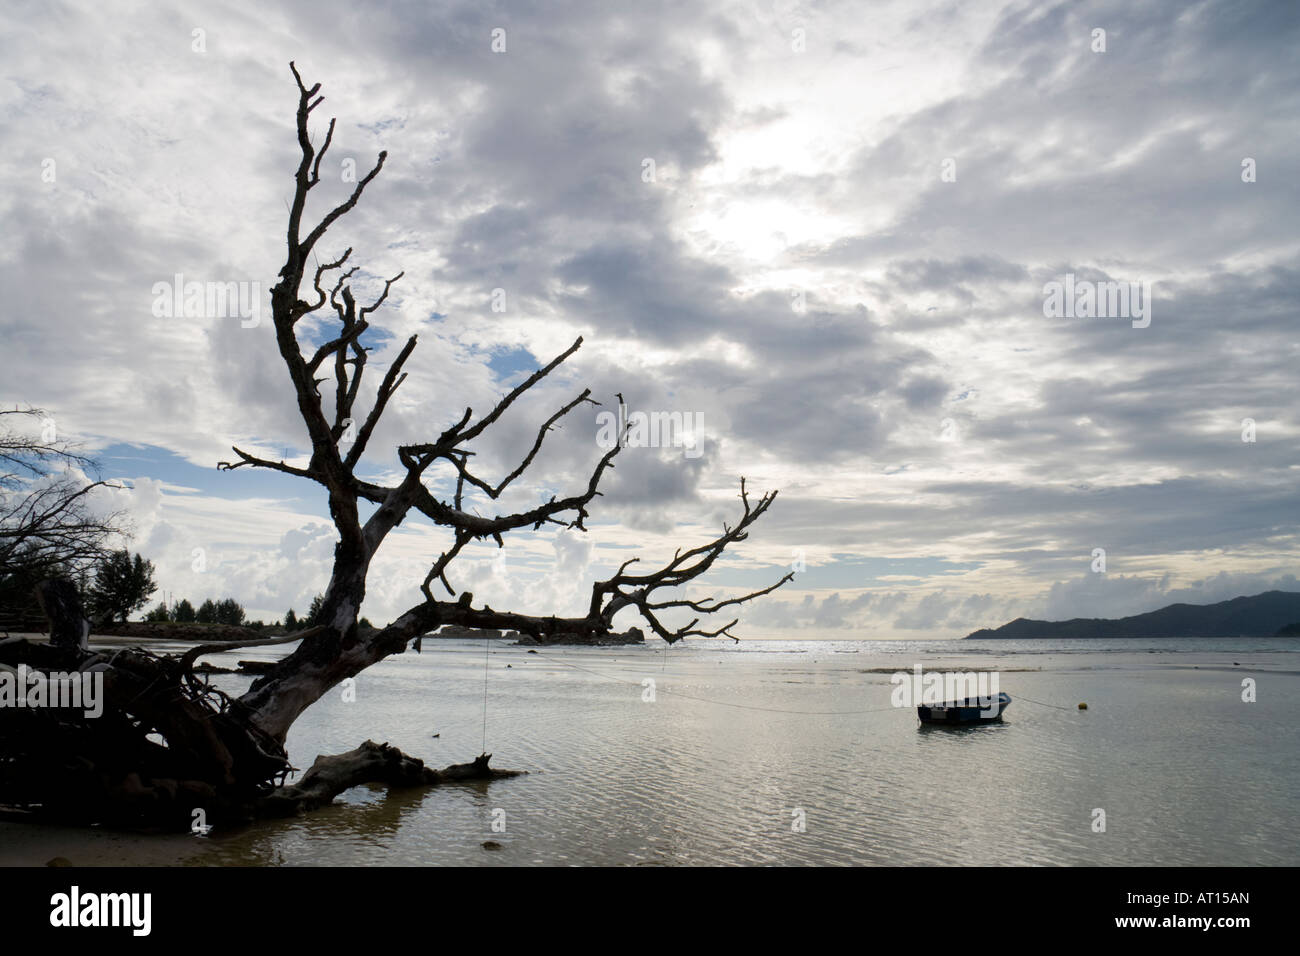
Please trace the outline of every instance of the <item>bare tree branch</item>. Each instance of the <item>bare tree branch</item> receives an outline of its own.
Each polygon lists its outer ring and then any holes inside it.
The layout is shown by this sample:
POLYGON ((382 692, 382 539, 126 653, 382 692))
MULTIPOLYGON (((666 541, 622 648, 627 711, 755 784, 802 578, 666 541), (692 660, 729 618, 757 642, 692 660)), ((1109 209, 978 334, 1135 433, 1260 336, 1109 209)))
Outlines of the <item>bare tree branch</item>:
POLYGON ((233 445, 231 450, 239 456, 240 461, 234 462, 220 461, 217 465, 218 470, 225 471, 231 471, 241 467, 248 466, 270 469, 298 477, 319 481, 320 477, 309 470, 287 465, 283 460, 273 461, 250 455, 233 445))
POLYGON ((665 626, 654 611, 685 607, 700 614, 712 614, 724 608, 745 603, 772 592, 794 578, 791 571, 772 585, 757 591, 721 601, 711 598, 700 601, 681 599, 654 601, 654 595, 659 589, 682 586, 707 572, 726 548, 747 538, 749 527, 763 515, 778 495, 775 491, 763 495, 757 504, 752 506, 742 477, 739 496, 742 503, 742 516, 734 528, 724 527, 723 534, 709 542, 684 552, 679 551, 663 568, 644 574, 628 574, 627 569, 636 559, 624 563, 612 577, 594 585, 589 615, 610 622, 618 612, 628 607, 634 607, 660 637, 671 643, 688 636, 712 637, 723 635, 739 640, 728 631, 737 621, 712 631, 697 629, 698 617, 681 628, 671 629, 665 626))
POLYGON ((634 607, 658 635, 671 642, 688 635, 727 635, 735 622, 713 630, 698 627, 699 617, 684 627, 670 628, 658 618, 664 611, 689 610, 700 617, 741 604, 785 584, 789 576, 762 591, 740 597, 698 600, 658 598, 660 590, 686 584, 706 572, 727 546, 745 540, 749 526, 772 504, 772 493, 751 504, 742 481, 740 522, 711 542, 676 555, 666 566, 650 574, 633 574, 627 561, 610 580, 594 584, 590 613, 579 619, 541 618, 473 607, 472 595, 462 594, 453 602, 435 601, 431 589, 436 581, 456 596, 449 569, 470 543, 491 540, 501 547, 508 532, 553 525, 585 531, 591 503, 600 493, 599 484, 624 445, 621 440, 601 455, 583 488, 515 512, 485 516, 466 506, 466 496, 480 494, 495 502, 534 465, 548 435, 579 406, 596 403, 586 388, 544 419, 516 465, 498 479, 487 478, 472 463, 473 443, 582 346, 582 337, 506 393, 487 414, 475 421, 470 407, 434 440, 403 443, 395 451, 406 476, 390 488, 355 474, 392 397, 407 377, 404 367, 418 340, 412 335, 386 370, 373 404, 345 453, 339 450, 349 432, 368 354, 361 338, 402 272, 390 278, 372 304, 359 307, 350 284, 358 267, 345 269, 353 250, 315 268, 310 302, 299 299, 308 255, 330 227, 353 208, 384 165, 386 152, 344 201, 332 209, 300 239, 307 192, 319 181, 320 157, 333 140, 333 123, 319 153, 313 150, 308 129, 309 114, 320 102, 318 85, 308 88, 294 68, 299 94, 297 129, 301 155, 290 212, 287 257, 272 295, 277 344, 289 372, 313 449, 306 469, 258 458, 236 449, 239 460, 223 467, 263 467, 315 480, 328 490, 331 515, 340 536, 322 613, 327 629, 306 639, 241 698, 263 729, 280 738, 302 709, 343 678, 404 647, 405 636, 442 623, 516 627, 539 635, 607 633, 620 609, 634 607), (358 636, 355 623, 364 594, 369 562, 387 536, 412 511, 451 533, 449 542, 428 569, 421 586, 422 602, 376 635, 358 636), (338 332, 304 358, 293 326, 296 319, 329 303, 338 321, 338 332), (325 364, 333 359, 334 414, 325 416, 320 390, 325 364), (431 483, 448 469, 455 482, 450 504, 433 493, 431 483), (363 524, 357 506, 362 501, 377 505, 363 524), (340 273, 328 295, 322 284, 325 274, 340 273))

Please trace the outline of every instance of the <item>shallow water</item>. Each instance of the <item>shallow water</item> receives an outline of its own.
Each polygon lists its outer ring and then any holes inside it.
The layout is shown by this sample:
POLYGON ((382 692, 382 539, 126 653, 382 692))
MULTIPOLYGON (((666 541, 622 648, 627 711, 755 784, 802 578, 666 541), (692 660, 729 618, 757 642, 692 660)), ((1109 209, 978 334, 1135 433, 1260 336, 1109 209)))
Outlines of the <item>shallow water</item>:
MULTIPOLYGON (((346 751, 367 738, 389 742, 435 766, 469 760, 486 746, 496 766, 532 771, 522 778, 420 791, 353 790, 317 814, 203 837, 157 838, 112 834, 116 858, 160 854, 193 864, 361 865, 1023 864, 1239 865, 1300 863, 1300 839, 1292 823, 1300 804, 1300 640, 1160 641, 747 642, 738 646, 698 642, 686 647, 550 649, 537 654, 499 642, 426 642, 424 652, 392 658, 359 676, 351 703, 338 688, 301 718, 288 740, 292 762, 305 769, 316 754, 346 751), (915 662, 932 669, 995 669, 1013 702, 1003 722, 972 729, 919 728, 914 710, 890 707, 890 671, 910 671, 915 662), (1258 702, 1242 702, 1242 679, 1256 679, 1258 702), (1093 832, 1097 808, 1105 810, 1105 832, 1093 832), (645 701, 647 677, 655 681, 654 701, 645 701)), ((63 856, 96 861, 93 845, 65 832, 63 856)), ((221 687, 242 691, 248 678, 222 677, 221 687)), ((1 863, 13 828, 0 826, 1 863)))

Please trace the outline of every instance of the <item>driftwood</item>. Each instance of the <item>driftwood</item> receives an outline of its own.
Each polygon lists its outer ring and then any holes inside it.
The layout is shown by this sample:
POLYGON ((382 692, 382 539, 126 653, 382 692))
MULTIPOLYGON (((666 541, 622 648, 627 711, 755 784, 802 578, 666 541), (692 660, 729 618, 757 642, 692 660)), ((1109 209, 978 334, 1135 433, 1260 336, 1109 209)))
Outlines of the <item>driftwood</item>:
POLYGON ((180 657, 182 667, 188 668, 200 657, 210 653, 261 646, 269 646, 293 642, 323 630, 323 628, 315 628, 310 630, 280 636, 214 643, 202 644, 188 650, 180 657))
POLYGON ((240 660, 237 663, 239 673, 257 675, 264 674, 269 672, 274 669, 275 662, 271 662, 250 660, 240 660))
POLYGON ((268 459, 234 446, 235 459, 218 465, 227 471, 246 467, 273 470, 317 483, 326 493, 338 537, 331 577, 318 617, 326 630, 307 638, 241 698, 263 730, 281 740, 302 711, 335 685, 390 655, 403 652, 419 636, 442 625, 518 631, 544 644, 561 634, 594 644, 613 633, 613 618, 626 608, 638 612, 657 636, 670 643, 689 636, 731 636, 735 620, 716 628, 698 627, 701 618, 765 594, 791 580, 791 574, 754 593, 722 599, 689 600, 659 597, 661 590, 684 586, 708 571, 728 546, 742 541, 776 498, 773 491, 752 502, 741 479, 739 520, 712 541, 678 553, 664 567, 633 575, 627 561, 613 578, 594 584, 589 611, 580 618, 555 618, 475 607, 471 593, 455 591, 448 573, 453 562, 473 541, 503 544, 505 534, 552 525, 583 531, 600 483, 622 449, 621 441, 598 457, 584 486, 519 512, 486 516, 465 501, 471 495, 488 508, 535 460, 548 434, 579 407, 598 404, 586 388, 545 418, 516 465, 500 479, 485 477, 473 465, 473 443, 582 346, 581 338, 509 391, 488 413, 477 418, 469 407, 434 439, 399 445, 396 456, 404 473, 398 481, 382 486, 357 474, 379 420, 407 374, 402 370, 418 344, 414 335, 401 347, 378 385, 371 408, 364 415, 357 405, 370 354, 361 342, 375 311, 384 303, 402 273, 385 280, 377 297, 368 306, 356 301, 351 282, 359 267, 349 265, 350 247, 334 258, 316 253, 328 228, 352 209, 383 169, 386 153, 356 183, 349 196, 310 228, 303 222, 309 194, 321 183, 319 172, 336 127, 332 119, 318 149, 312 139, 309 118, 322 101, 319 84, 308 86, 290 63, 299 94, 296 121, 300 157, 289 214, 285 261, 270 297, 276 339, 312 449, 306 465, 268 459), (383 628, 363 635, 356 626, 370 562, 388 534, 410 514, 419 514, 449 534, 449 544, 433 562, 421 584, 422 600, 383 628), (296 329, 303 317, 333 310, 337 334, 304 355, 296 329), (432 489, 443 475, 455 485, 449 500, 440 499, 432 489), (666 611, 695 615, 683 626, 667 624, 666 611), (450 597, 440 601, 432 591, 439 584, 450 597), (375 505, 363 521, 362 506, 375 505))
POLYGON ((393 788, 427 786, 455 782, 498 779, 521 775, 520 771, 499 770, 489 767, 490 755, 484 754, 470 763, 456 764, 440 770, 425 767, 421 760, 408 756, 390 745, 367 741, 354 750, 340 755, 318 757, 299 783, 278 789, 266 797, 259 808, 263 816, 283 816, 319 808, 328 804, 344 790, 367 783, 381 783, 393 788))

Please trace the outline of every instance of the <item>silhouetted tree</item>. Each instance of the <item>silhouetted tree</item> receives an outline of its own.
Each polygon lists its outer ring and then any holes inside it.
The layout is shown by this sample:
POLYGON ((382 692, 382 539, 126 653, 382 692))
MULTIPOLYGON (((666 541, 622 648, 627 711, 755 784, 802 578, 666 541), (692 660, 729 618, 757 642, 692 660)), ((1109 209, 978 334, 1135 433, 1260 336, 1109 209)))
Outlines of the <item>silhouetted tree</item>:
POLYGON ((314 596, 310 605, 308 613, 304 621, 304 627, 312 627, 323 623, 324 603, 324 595, 318 594, 314 596))
POLYGON ((239 625, 244 622, 245 610, 232 598, 227 598, 217 603, 215 613, 217 622, 229 625, 239 625))
MULTIPOLYGON (((489 766, 489 755, 438 772, 388 746, 368 743, 347 754, 320 757, 298 784, 273 786, 289 769, 283 743, 297 717, 338 683, 403 650, 415 639, 440 625, 520 631, 543 643, 571 639, 595 640, 612 633, 614 617, 627 608, 638 612, 655 634, 670 644, 688 636, 730 636, 735 621, 710 629, 698 627, 701 618, 768 593, 792 578, 789 572, 763 590, 728 598, 696 600, 660 593, 696 580, 769 509, 776 492, 752 501, 741 478, 737 519, 712 540, 681 550, 658 569, 632 574, 630 558, 608 580, 593 582, 587 613, 569 618, 494 610, 452 587, 450 566, 473 541, 503 545, 506 535, 553 526, 582 531, 604 475, 622 449, 622 440, 598 456, 584 484, 517 511, 490 514, 502 493, 532 465, 551 429, 578 407, 595 403, 588 388, 542 419, 515 466, 499 478, 481 474, 474 446, 517 402, 582 346, 581 338, 505 394, 486 414, 476 418, 472 408, 429 408, 421 418, 445 423, 442 432, 397 446, 398 477, 381 484, 362 460, 418 342, 413 334, 397 352, 365 413, 357 407, 369 352, 362 339, 400 274, 384 282, 382 292, 367 306, 354 299, 349 248, 333 259, 316 248, 328 229, 352 209, 383 168, 387 153, 314 225, 304 224, 309 193, 322 183, 321 164, 333 140, 333 119, 317 149, 309 128, 310 114, 322 101, 319 84, 307 87, 291 63, 298 90, 296 122, 300 154, 288 213, 285 260, 270 296, 274 339, 312 450, 306 464, 289 464, 233 448, 236 460, 219 464, 225 471, 252 466, 294 476, 321 487, 337 534, 331 577, 313 626, 295 633, 299 644, 235 701, 217 695, 191 673, 192 664, 207 653, 255 644, 287 643, 291 637, 205 644, 177 656, 119 655, 107 661, 107 722, 122 738, 111 748, 91 724, 41 724, 47 744, 31 753, 27 766, 52 767, 47 755, 53 741, 86 759, 61 761, 46 773, 20 773, 22 805, 39 805, 48 813, 61 794, 77 794, 80 815, 91 800, 97 817, 147 816, 188 828, 194 807, 205 806, 209 821, 298 811, 327 803, 341 790, 372 780, 404 785, 503 775, 489 766), (417 514, 445 534, 446 545, 420 582, 421 599, 383 628, 361 633, 358 621, 372 560, 394 527, 417 514), (665 611, 691 618, 679 627, 668 623, 665 611), (160 733, 169 746, 160 749, 147 738, 160 733), (440 584, 450 599, 434 597, 440 584), (148 779, 148 803, 139 790, 148 779)), ((65 666, 81 666, 90 651, 32 650, 29 642, 0 643, 0 664, 27 657, 65 666)))
POLYGON ((129 615, 145 605, 149 597, 157 588, 153 578, 154 565, 139 554, 132 556, 126 549, 113 552, 96 566, 94 580, 89 589, 89 602, 93 613, 103 620, 125 622, 129 615))
POLYGON ((148 612, 144 617, 144 621, 149 622, 170 622, 172 619, 171 614, 165 603, 160 602, 157 606, 148 612))

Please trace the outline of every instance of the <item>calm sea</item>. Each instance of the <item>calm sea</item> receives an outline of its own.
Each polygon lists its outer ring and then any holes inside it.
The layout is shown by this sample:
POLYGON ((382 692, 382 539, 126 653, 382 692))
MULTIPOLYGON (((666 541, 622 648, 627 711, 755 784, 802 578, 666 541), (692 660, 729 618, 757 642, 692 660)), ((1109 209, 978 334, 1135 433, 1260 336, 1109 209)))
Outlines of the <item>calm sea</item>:
MULTIPOLYGON (((20 862, 47 852, 78 862, 164 861, 246 865, 857 865, 1295 865, 1300 863, 1300 640, 1154 640, 1150 641, 746 642, 739 645, 699 642, 677 647, 527 650, 498 642, 432 642, 362 673, 350 703, 338 688, 300 719, 289 740, 291 759, 304 770, 317 754, 344 752, 367 738, 389 742, 437 767, 470 759, 486 748, 496 766, 531 771, 516 779, 419 791, 353 790, 314 815, 208 835, 162 838, 38 828, 43 840, 0 825, 0 862, 20 862), (1002 723, 966 730, 919 727, 914 710, 890 707, 890 672, 928 669, 994 669, 1013 702, 1002 723), (1243 702, 1243 680, 1254 681, 1256 702, 1243 702)), ((248 679, 223 676, 221 687, 241 692, 248 679)), ((212 662, 257 656, 247 650, 212 662)))

